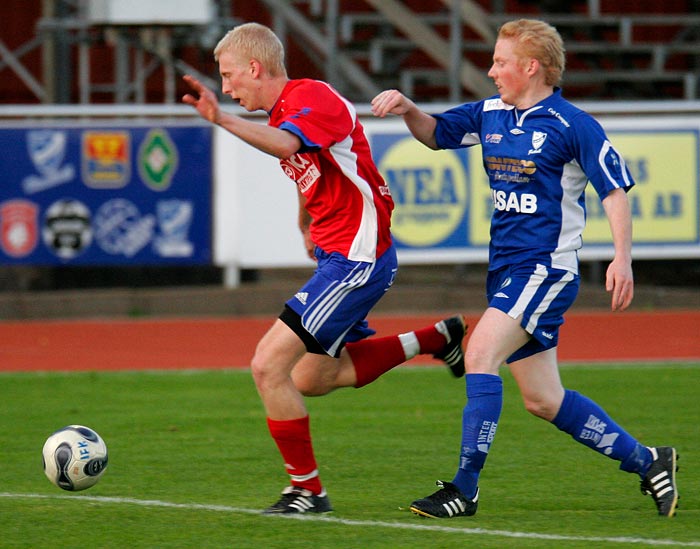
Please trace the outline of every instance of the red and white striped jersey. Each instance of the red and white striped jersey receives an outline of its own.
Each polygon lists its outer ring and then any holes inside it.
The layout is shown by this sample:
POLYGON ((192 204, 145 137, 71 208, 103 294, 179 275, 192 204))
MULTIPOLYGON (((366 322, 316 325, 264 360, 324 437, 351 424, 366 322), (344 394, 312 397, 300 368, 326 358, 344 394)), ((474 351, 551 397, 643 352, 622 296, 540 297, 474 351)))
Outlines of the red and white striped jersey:
POLYGON ((280 165, 287 176, 295 182, 306 200, 306 208, 312 219, 310 230, 313 242, 327 253, 338 252, 350 260, 374 262, 391 244, 390 221, 394 204, 388 186, 380 174, 372 158, 368 142, 353 105, 325 82, 309 79, 298 79, 289 81, 269 114, 269 125, 291 132, 302 141, 302 148, 289 158, 280 160, 280 165))

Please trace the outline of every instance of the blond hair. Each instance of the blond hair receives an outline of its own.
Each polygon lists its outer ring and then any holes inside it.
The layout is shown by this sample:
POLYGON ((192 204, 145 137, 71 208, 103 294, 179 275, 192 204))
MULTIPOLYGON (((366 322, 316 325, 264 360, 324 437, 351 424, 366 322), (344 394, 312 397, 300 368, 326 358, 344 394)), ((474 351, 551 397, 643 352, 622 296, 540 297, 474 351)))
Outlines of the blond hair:
POLYGON ((521 19, 504 23, 500 28, 498 34, 498 39, 513 39, 516 43, 516 50, 520 57, 532 58, 537 59, 544 70, 546 84, 552 86, 558 85, 562 78, 565 67, 565 51, 562 39, 556 28, 543 21, 531 19, 521 19))
POLYGON ((272 77, 286 76, 286 71, 284 63, 284 48, 280 40, 271 29, 264 25, 257 23, 246 23, 230 29, 218 43, 214 50, 214 55, 216 62, 224 51, 232 52, 258 61, 272 77))

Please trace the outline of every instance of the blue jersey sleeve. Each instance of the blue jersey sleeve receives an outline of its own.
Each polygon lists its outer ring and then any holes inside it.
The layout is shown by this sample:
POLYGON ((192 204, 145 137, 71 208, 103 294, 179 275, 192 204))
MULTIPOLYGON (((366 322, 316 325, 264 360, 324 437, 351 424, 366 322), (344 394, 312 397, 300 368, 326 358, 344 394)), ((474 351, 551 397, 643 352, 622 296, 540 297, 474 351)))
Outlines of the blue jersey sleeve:
POLYGON ((627 167, 623 158, 612 145, 600 124, 591 116, 582 112, 576 121, 576 131, 572 132, 573 152, 575 158, 602 200, 614 189, 621 188, 628 190, 634 185, 634 181, 627 167))
POLYGON ((473 103, 469 103, 458 106, 448 110, 443 113, 434 115, 437 122, 435 133, 436 144, 441 149, 456 149, 475 145, 480 143, 480 133, 482 109, 483 101, 473 103))

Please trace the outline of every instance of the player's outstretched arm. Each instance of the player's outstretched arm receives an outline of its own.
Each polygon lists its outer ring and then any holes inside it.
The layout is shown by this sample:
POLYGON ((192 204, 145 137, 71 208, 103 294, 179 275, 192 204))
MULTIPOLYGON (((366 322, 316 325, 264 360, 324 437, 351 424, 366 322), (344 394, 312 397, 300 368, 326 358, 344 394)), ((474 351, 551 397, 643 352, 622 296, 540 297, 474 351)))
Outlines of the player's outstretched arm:
POLYGON ((221 116, 221 113, 218 100, 214 92, 208 88, 193 76, 189 75, 184 75, 183 79, 192 89, 195 94, 191 93, 185 94, 182 99, 183 102, 192 106, 196 109, 200 116, 211 123, 218 124, 221 116))
POLYGON ((190 75, 186 75, 182 78, 192 88, 193 92, 182 97, 183 102, 194 107, 202 118, 220 126, 234 135, 263 152, 279 158, 288 158, 300 150, 301 140, 290 132, 248 120, 236 115, 225 113, 220 109, 218 100, 214 92, 190 75))

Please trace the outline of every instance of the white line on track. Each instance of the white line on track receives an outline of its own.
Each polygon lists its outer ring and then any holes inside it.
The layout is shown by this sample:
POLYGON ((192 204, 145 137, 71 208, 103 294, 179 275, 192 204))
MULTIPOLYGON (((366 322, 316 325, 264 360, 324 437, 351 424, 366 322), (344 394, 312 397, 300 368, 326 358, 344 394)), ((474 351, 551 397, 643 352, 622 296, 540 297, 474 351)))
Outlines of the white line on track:
MULTIPOLYGON (((700 541, 685 542, 665 539, 652 539, 628 537, 582 536, 550 534, 501 530, 492 530, 480 528, 466 528, 443 526, 436 524, 416 524, 380 521, 346 519, 325 515, 280 515, 266 518, 275 519, 280 518, 365 527, 464 534, 511 538, 556 541, 580 541, 594 543, 620 543, 655 546, 692 547, 700 547, 700 541)), ((222 505, 189 503, 178 503, 156 500, 143 500, 131 498, 74 495, 25 494, 0 492, 0 498, 15 499, 35 499, 88 501, 94 503, 125 505, 132 505, 144 507, 181 509, 185 510, 208 511, 238 514, 260 515, 260 510, 256 510, 222 505)))

